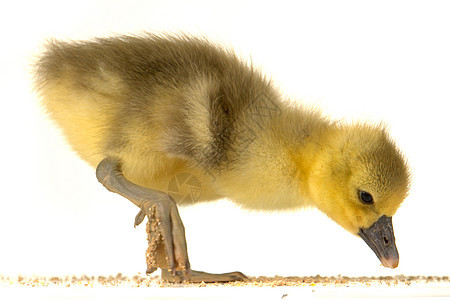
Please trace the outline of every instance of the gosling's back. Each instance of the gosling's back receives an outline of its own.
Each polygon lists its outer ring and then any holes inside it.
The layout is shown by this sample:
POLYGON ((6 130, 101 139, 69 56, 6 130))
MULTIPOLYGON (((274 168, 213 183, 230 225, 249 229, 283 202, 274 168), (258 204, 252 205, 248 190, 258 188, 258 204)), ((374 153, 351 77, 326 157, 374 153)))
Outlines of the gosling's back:
POLYGON ((279 98, 268 82, 260 73, 241 61, 232 53, 204 40, 185 36, 173 37, 148 35, 141 37, 126 36, 82 42, 71 42, 49 41, 47 50, 36 65, 36 83, 42 97, 42 103, 50 115, 62 129, 73 149, 85 160, 94 167, 106 156, 119 157, 122 161, 124 174, 131 180, 141 185, 158 188, 157 180, 167 188, 167 180, 177 173, 187 170, 203 177, 206 170, 221 168, 221 164, 230 164, 247 141, 243 138, 236 138, 238 131, 250 134, 263 126, 264 118, 256 123, 252 121, 252 114, 261 107, 269 108, 276 106, 279 98))

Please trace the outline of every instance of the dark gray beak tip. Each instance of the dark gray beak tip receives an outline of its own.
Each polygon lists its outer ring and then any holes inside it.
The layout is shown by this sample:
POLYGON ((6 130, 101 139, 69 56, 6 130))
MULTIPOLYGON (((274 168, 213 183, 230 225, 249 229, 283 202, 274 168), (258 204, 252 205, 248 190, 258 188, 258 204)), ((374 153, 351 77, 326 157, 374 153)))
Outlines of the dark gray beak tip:
POLYGON ((399 263, 399 255, 396 247, 395 240, 392 223, 392 217, 383 216, 368 228, 361 228, 358 234, 367 244, 374 252, 382 263, 384 267, 391 268, 396 268, 399 263))

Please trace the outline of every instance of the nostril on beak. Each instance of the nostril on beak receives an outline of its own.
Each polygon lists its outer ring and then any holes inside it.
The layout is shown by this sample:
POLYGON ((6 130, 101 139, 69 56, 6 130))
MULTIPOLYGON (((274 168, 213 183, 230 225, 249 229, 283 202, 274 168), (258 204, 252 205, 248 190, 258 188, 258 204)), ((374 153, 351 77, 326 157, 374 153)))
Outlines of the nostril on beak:
POLYGON ((383 237, 384 241, 384 243, 387 247, 390 243, 389 240, 385 237, 383 237))

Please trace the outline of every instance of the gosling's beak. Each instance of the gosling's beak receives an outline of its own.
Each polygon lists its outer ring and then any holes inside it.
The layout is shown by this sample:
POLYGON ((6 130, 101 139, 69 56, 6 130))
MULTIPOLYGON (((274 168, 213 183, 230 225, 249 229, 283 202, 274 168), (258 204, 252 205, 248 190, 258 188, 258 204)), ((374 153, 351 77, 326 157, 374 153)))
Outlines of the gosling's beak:
POLYGON ((396 247, 395 240, 392 223, 392 217, 381 216, 373 225, 368 228, 361 228, 358 234, 361 236, 361 237, 369 246, 375 253, 383 265, 384 267, 393 268, 397 268, 399 261, 399 255, 396 247))

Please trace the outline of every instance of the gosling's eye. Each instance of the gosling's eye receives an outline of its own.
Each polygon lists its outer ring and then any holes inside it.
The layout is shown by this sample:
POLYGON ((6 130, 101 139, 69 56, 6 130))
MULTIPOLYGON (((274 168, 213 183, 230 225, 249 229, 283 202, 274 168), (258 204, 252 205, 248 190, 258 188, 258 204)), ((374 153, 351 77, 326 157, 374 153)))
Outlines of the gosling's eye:
POLYGON ((367 192, 363 191, 359 191, 359 196, 361 201, 365 204, 373 204, 373 198, 371 194, 367 192))

